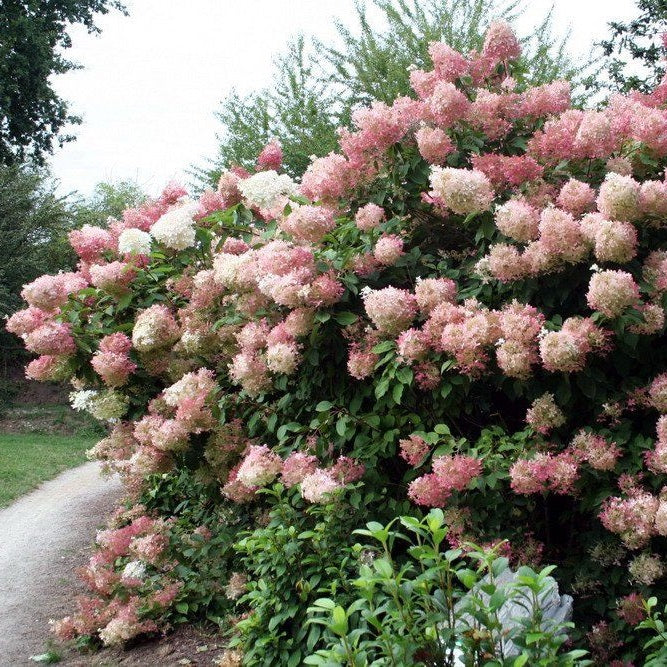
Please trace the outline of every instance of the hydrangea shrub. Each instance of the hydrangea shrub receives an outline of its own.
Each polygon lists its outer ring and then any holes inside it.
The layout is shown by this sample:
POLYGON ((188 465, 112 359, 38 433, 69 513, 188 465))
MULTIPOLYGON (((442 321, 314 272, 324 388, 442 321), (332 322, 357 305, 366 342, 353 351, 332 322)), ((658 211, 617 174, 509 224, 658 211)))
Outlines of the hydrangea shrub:
MULTIPOLYGON (((29 378, 72 382, 74 405, 110 423, 109 434, 92 453, 123 476, 135 497, 161 472, 188 469, 217 482, 210 502, 250 515, 263 503, 261 490, 279 481, 309 503, 328 502, 353 483, 358 493, 445 511, 449 543, 494 544, 504 539, 517 561, 558 563, 562 586, 575 595, 579 626, 603 662, 623 655, 637 600, 666 596, 664 553, 667 533, 667 355, 664 343, 667 282, 667 80, 649 94, 615 95, 598 111, 573 108, 567 81, 527 88, 517 40, 504 23, 490 26, 481 52, 464 55, 436 42, 430 48, 434 69, 410 73, 415 95, 355 111, 352 129, 340 130, 340 152, 314 159, 299 184, 280 172, 280 147, 273 142, 260 157, 255 174, 237 168, 223 173, 218 188, 193 200, 177 185, 101 229, 86 226, 69 237, 81 260, 77 272, 41 277, 23 289, 27 307, 6 324, 38 357, 27 366, 29 378)), ((93 580, 100 637, 109 644, 150 629, 136 607, 118 606, 113 588, 93 580)), ((130 522, 120 529, 132 535, 125 551, 153 558, 163 528, 130 522)), ((97 536, 109 573, 118 550, 97 536)))

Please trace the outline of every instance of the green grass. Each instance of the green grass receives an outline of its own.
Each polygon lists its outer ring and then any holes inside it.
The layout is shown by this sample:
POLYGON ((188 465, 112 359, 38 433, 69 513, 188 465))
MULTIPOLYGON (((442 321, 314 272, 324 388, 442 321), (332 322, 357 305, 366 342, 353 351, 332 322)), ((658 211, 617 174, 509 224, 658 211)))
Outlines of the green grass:
POLYGON ((99 438, 92 435, 57 435, 33 433, 0 433, 0 507, 8 505, 12 500, 38 486, 41 482, 51 479, 64 470, 82 463, 86 460, 85 451, 93 446, 99 438))

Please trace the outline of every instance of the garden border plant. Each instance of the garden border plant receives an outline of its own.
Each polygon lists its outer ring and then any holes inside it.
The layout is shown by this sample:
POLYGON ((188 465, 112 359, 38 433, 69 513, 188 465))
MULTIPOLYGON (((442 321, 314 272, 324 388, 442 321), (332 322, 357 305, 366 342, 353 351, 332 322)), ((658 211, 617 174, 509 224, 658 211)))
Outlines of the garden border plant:
MULTIPOLYGON (((274 140, 259 155, 255 174, 233 168, 195 202, 177 185, 102 228, 86 226, 69 234, 80 261, 77 271, 42 277, 23 288, 28 307, 7 323, 37 357, 26 370, 35 379, 71 381, 73 405, 111 424, 111 432, 91 452, 127 481, 129 502, 97 537, 98 549, 83 574, 93 593, 79 601, 77 612, 55 625, 59 635, 117 644, 175 621, 207 616, 236 630, 228 664, 296 664, 303 656, 332 648, 329 635, 302 631, 301 618, 323 591, 344 610, 351 584, 348 536, 369 518, 382 522, 441 507, 452 551, 470 542, 502 553, 515 566, 531 566, 539 581, 545 562, 556 564, 559 584, 577 599, 571 641, 600 665, 649 658, 645 629, 662 632, 657 614, 647 617, 646 600, 666 598, 664 551, 667 528, 667 349, 663 344, 667 279, 667 81, 646 95, 613 96, 599 112, 573 109, 567 82, 528 86, 518 42, 506 23, 493 23, 479 52, 461 55, 444 44, 430 44, 433 71, 411 71, 414 96, 357 110, 353 129, 340 131, 340 152, 314 159, 299 185, 281 171, 281 147, 274 140), (321 577, 311 571, 321 548, 326 555, 321 577), (291 550, 300 542, 309 543, 302 561, 291 550), (343 502, 332 515, 320 507, 343 502), (288 585, 299 569, 309 574, 288 585)), ((546 640, 546 654, 568 657, 556 634, 546 640)))

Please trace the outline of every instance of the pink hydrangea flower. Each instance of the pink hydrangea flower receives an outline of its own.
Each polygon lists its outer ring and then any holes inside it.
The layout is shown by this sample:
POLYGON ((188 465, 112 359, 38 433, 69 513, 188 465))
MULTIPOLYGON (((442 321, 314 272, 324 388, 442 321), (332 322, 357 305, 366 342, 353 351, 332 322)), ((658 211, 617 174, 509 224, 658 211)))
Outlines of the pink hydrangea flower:
POLYGON ((318 461, 316 456, 310 455, 297 451, 290 454, 283 464, 281 474, 281 482, 288 488, 301 483, 306 476, 315 472, 318 465, 318 461))
POLYGON ((423 332, 412 328, 401 333, 396 342, 399 355, 407 362, 418 361, 423 359, 428 352, 429 348, 427 338, 423 332))
POLYGON ((532 460, 518 459, 510 468, 511 487, 515 493, 525 495, 540 493, 553 492, 563 495, 571 493, 578 476, 578 467, 575 459, 568 452, 556 455, 539 453, 532 460))
POLYGON ((446 278, 427 278, 425 279, 417 278, 414 290, 417 303, 421 313, 427 315, 431 313, 435 307, 442 303, 454 303, 456 298, 457 286, 453 280, 446 278))
POLYGON ((278 171, 282 165, 283 157, 282 148, 280 142, 274 139, 264 146, 257 159, 257 166, 260 170, 265 169, 278 171))
POLYGON ((125 293, 129 284, 133 281, 136 276, 136 270, 134 266, 126 262, 116 261, 103 264, 94 264, 90 266, 90 282, 94 286, 112 294, 117 295, 125 293))
POLYGON ((268 367, 265 359, 259 354, 248 351, 243 351, 233 357, 229 369, 230 378, 236 383, 240 384, 245 391, 251 396, 256 396, 268 390, 271 386, 271 381, 268 372, 268 367))
POLYGON ((223 495, 234 502, 239 503, 244 503, 252 501, 255 497, 257 487, 253 486, 246 486, 242 481, 238 479, 237 474, 243 462, 239 462, 230 472, 227 481, 222 488, 223 495))
POLYGON ((47 322, 50 318, 49 314, 33 306, 29 306, 28 308, 17 311, 10 316, 6 322, 5 327, 8 332, 13 333, 18 336, 23 336, 30 333, 47 322))
POLYGON ((25 369, 25 374, 28 379, 45 382, 46 381, 56 381, 64 379, 68 373, 68 365, 67 363, 68 357, 57 355, 42 355, 28 363, 25 369))
POLYGON ((350 376, 358 380, 362 380, 370 376, 373 372, 378 359, 377 355, 370 351, 364 351, 355 348, 350 350, 348 356, 347 368, 350 376))
MULTIPOLYGON (((667 373, 660 374, 652 382, 648 389, 650 404, 661 413, 667 413, 667 373)), ((660 422, 659 427, 662 431, 659 430, 660 439, 665 441, 667 444, 667 437, 663 437, 665 427, 664 422, 660 422)))
POLYGON ((79 274, 70 272, 53 275, 43 275, 23 287, 21 296, 29 305, 47 312, 52 311, 63 305, 67 302, 70 295, 88 286, 88 281, 79 274))
POLYGON ((630 176, 624 176, 613 172, 607 174, 601 186, 596 200, 599 212, 609 219, 627 221, 631 221, 637 218, 640 213, 639 201, 640 185, 630 176))
POLYGON ((517 59, 521 54, 521 48, 517 38, 509 24, 503 21, 496 21, 491 23, 485 35, 484 42, 482 49, 482 55, 497 63, 499 62, 517 59))
POLYGON ((318 469, 313 472, 305 476, 301 482, 301 494, 304 499, 312 503, 318 503, 325 502, 331 498, 331 494, 335 493, 338 489, 342 488, 340 483, 336 481, 331 472, 327 470, 318 469))
POLYGON ((661 220, 667 216, 667 181, 644 181, 641 185, 639 195, 639 206, 642 214, 656 219, 655 224, 661 224, 661 220))
POLYGON ((431 164, 438 165, 442 165, 445 161, 447 157, 455 148, 453 142, 442 128, 434 128, 426 126, 422 126, 416 131, 415 136, 419 152, 424 159, 431 164))
POLYGON ((76 352, 76 344, 71 332, 71 325, 68 323, 61 323, 53 321, 49 321, 24 336, 24 341, 26 349, 37 354, 44 355, 67 355, 76 352))
POLYGON ((548 207, 541 212, 539 227, 539 240, 546 250, 564 261, 574 263, 578 262, 588 253, 588 246, 582 234, 580 225, 571 214, 554 207, 548 207))
POLYGON ((600 520, 605 528, 611 532, 618 534, 621 539, 629 549, 637 549, 647 544, 650 539, 655 533, 655 518, 659 505, 659 500, 649 493, 637 490, 627 498, 611 497, 606 500, 599 515, 600 520))
POLYGON ((557 428, 563 425, 566 420, 564 413, 558 407, 555 402, 553 394, 549 393, 545 393, 533 401, 526 414, 526 422, 541 434, 548 435, 553 428, 557 428))
POLYGON ((557 198, 557 202, 560 207, 573 215, 577 216, 591 209, 595 203, 595 192, 591 186, 581 181, 571 178, 563 185, 557 198))
POLYGON ((426 102, 429 114, 433 121, 443 128, 449 127, 466 116, 470 106, 470 102, 464 93, 463 93, 452 83, 444 81, 438 81, 435 85, 429 97, 426 102))
POLYGON ((266 353, 266 361, 268 369, 272 372, 281 374, 290 375, 294 373, 297 367, 299 359, 299 354, 297 346, 294 342, 277 342, 268 346, 266 353))
POLYGON ((120 387, 127 383, 128 378, 137 368, 136 364, 130 360, 128 354, 133 342, 125 334, 117 333, 104 337, 100 342, 99 349, 92 357, 91 364, 96 373, 100 376, 106 385, 110 387, 120 387))
POLYGON ((523 279, 529 272, 529 268, 524 257, 515 246, 503 243, 495 243, 489 249, 489 254, 478 263, 477 270, 483 275, 487 273, 497 280, 505 283, 523 279))
POLYGON ((571 443, 570 448, 574 455, 579 458, 588 462, 591 467, 598 470, 606 471, 613 470, 622 452, 616 444, 608 441, 601 436, 581 430, 577 433, 571 443))
POLYGON ((79 229, 69 232, 68 237, 70 244, 77 254, 83 261, 92 263, 100 259, 105 251, 111 251, 115 250, 115 243, 112 234, 108 231, 99 227, 89 225, 85 225, 79 229))
POLYGON ((470 482, 481 474, 483 466, 481 461, 473 457, 457 454, 458 455, 442 456, 435 457, 432 462, 433 473, 437 476, 441 484, 446 488, 450 490, 462 491, 467 487, 470 482))
POLYGON ((283 466, 283 460, 265 445, 251 445, 248 449, 246 454, 237 472, 236 478, 247 487, 260 486, 264 486, 273 481, 282 470, 283 466))
POLYGON ((368 203, 361 207, 355 215, 355 223, 358 228, 363 231, 369 231, 379 226, 385 217, 384 209, 373 203, 368 203))
POLYGON ((292 235, 295 239, 317 243, 329 232, 333 230, 335 226, 334 213, 331 209, 321 206, 317 206, 303 205, 296 208, 285 218, 280 223, 281 229, 285 232, 292 235))
POLYGON ((374 257, 379 263, 385 266, 390 266, 396 263, 404 253, 403 249, 404 243, 401 237, 393 234, 385 234, 380 237, 376 243, 374 251, 374 257))
POLYGON ((326 156, 313 160, 303 175, 300 189, 305 196, 312 200, 320 200, 329 201, 336 200, 343 196, 351 184, 351 167, 347 159, 343 156, 332 152, 326 156))
POLYGON ((473 168, 484 173, 495 187, 517 186, 537 179, 542 176, 544 169, 535 159, 528 155, 514 156, 509 156, 493 153, 472 156, 472 162, 473 168))
POLYGON ((178 338, 180 334, 179 326, 170 310, 165 305, 155 304, 138 314, 133 328, 132 337, 133 346, 140 352, 146 352, 173 344, 178 338))
POLYGON ((433 473, 428 473, 412 481, 408 487, 408 497, 417 504, 429 507, 443 507, 451 495, 451 490, 442 484, 441 479, 433 473))
POLYGON ((415 466, 422 462, 430 450, 430 447, 426 441, 419 436, 413 434, 406 439, 402 439, 399 441, 400 453, 401 458, 402 458, 411 465, 415 466))

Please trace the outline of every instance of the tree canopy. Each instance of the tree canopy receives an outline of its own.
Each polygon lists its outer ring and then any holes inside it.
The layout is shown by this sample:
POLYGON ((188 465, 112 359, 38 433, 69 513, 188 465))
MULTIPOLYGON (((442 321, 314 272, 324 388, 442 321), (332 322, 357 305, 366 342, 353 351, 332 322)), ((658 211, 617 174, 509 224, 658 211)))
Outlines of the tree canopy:
MULTIPOLYGON (((216 183, 222 169, 235 165, 252 168, 258 153, 267 141, 275 137, 282 142, 285 170, 295 178, 303 173, 312 154, 323 155, 334 149, 337 143, 337 128, 349 126, 351 111, 356 107, 378 100, 388 102, 398 97, 412 94, 409 79, 409 71, 412 66, 421 67, 429 63, 428 46, 433 41, 445 42, 458 50, 467 51, 481 47, 485 28, 496 17, 512 23, 521 13, 525 3, 520 0, 372 0, 382 18, 378 25, 369 18, 366 3, 357 3, 355 28, 337 22, 340 45, 333 46, 299 35, 275 61, 274 86, 242 96, 233 90, 216 114, 222 125, 217 155, 207 167, 193 170, 195 175, 204 186, 216 183)), ((522 41, 523 52, 521 69, 527 74, 526 83, 540 84, 560 77, 588 86, 584 74, 591 59, 575 63, 567 54, 566 39, 554 39, 551 12, 522 41)))
POLYGON ((606 56, 611 57, 609 72, 613 86, 622 92, 637 90, 645 93, 653 88, 664 74, 665 42, 661 40, 661 34, 667 33, 667 0, 637 0, 637 7, 639 11, 638 16, 626 22, 613 22, 609 23, 611 34, 609 39, 602 42, 601 45, 606 56))
POLYGON ((54 74, 61 74, 77 67, 75 63, 63 57, 63 51, 71 47, 71 39, 67 29, 74 24, 81 24, 91 32, 100 32, 94 22, 96 14, 106 14, 112 9, 126 11, 120 0, 0 0, 0 164, 12 165, 29 158, 42 165, 45 155, 51 152, 56 141, 61 144, 74 138, 66 132, 66 126, 79 123, 80 119, 69 111, 68 104, 55 91, 50 77, 54 74))
POLYGON ((75 219, 73 225, 78 227, 85 224, 103 227, 106 226, 109 217, 120 218, 125 209, 137 206, 146 199, 146 195, 138 184, 131 180, 123 180, 116 182, 101 182, 96 185, 91 196, 87 198, 80 198, 71 204, 72 214, 75 219))

